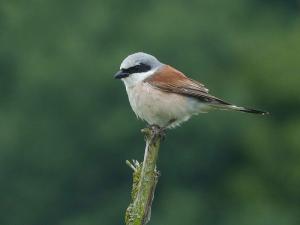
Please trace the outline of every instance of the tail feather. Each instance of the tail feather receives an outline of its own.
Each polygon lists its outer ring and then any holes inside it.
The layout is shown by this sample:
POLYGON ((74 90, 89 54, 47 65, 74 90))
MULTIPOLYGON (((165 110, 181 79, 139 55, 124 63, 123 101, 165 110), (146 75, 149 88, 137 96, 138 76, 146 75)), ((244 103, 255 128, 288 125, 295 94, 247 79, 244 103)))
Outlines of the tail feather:
POLYGON ((209 99, 210 105, 214 108, 215 108, 223 110, 231 110, 243 112, 248 113, 263 115, 267 115, 270 113, 268 112, 259 110, 243 107, 238 106, 234 105, 216 97, 212 96, 211 95, 209 99))
POLYGON ((256 114, 265 115, 269 114, 269 112, 258 110, 249 108, 234 106, 236 105, 228 105, 230 106, 226 106, 230 109, 237 111, 239 111, 247 113, 251 113, 256 114))
POLYGON ((265 115, 269 114, 269 112, 253 109, 244 107, 240 107, 235 105, 230 104, 226 102, 217 104, 210 105, 214 108, 224 110, 231 110, 238 111, 246 113, 250 113, 254 114, 265 115))

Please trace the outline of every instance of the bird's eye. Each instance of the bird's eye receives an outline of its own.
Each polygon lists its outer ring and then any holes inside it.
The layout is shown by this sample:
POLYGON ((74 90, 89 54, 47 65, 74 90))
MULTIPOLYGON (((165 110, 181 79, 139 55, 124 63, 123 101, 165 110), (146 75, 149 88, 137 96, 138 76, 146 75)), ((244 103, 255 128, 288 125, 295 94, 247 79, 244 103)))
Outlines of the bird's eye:
POLYGON ((137 73, 147 72, 147 71, 151 70, 151 67, 148 65, 142 63, 137 65, 136 65, 132 67, 126 69, 122 69, 123 72, 126 72, 130 74, 137 73))

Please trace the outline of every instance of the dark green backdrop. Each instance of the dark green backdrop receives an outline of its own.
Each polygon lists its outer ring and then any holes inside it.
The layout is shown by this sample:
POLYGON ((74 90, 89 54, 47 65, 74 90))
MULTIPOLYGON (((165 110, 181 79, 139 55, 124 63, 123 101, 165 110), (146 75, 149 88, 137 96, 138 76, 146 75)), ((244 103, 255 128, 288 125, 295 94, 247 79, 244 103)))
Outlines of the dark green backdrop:
POLYGON ((125 163, 126 159, 142 159, 144 148, 143 138, 139 131, 145 124, 137 120, 129 105, 124 86, 112 78, 124 57, 136 51, 144 51, 154 55, 163 62, 171 64, 188 75, 206 84, 212 93, 234 103, 270 111, 272 115, 264 117, 232 112, 214 112, 196 117, 177 129, 171 130, 161 148, 158 165, 162 175, 159 182, 155 199, 151 225, 300 225, 300 62, 300 5, 298 0, 288 0, 166 1, 126 1, 106 0, 69 1, 65 0, 43 1, 31 0, 25 1, 1 0, 0 5, 0 225, 111 225, 122 224, 124 212, 129 202, 131 183, 131 172, 125 163))

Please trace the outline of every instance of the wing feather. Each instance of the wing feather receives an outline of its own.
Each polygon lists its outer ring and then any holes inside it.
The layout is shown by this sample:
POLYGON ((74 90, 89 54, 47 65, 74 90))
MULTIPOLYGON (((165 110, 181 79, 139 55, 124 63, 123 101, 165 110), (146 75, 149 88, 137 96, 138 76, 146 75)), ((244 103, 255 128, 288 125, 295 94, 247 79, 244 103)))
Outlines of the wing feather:
POLYGON ((189 78, 179 71, 168 65, 165 65, 152 75, 143 81, 158 89, 162 91, 167 92, 174 93, 191 97, 195 98, 202 102, 214 104, 231 105, 231 104, 224 101, 216 97, 209 94, 209 90, 201 83, 189 78))

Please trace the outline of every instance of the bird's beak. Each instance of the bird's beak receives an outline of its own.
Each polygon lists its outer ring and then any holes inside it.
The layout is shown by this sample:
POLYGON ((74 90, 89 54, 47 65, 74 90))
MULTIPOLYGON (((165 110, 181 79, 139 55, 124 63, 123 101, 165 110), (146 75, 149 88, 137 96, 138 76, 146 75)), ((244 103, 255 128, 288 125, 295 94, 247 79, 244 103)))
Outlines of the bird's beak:
POLYGON ((127 72, 121 70, 117 72, 114 76, 115 79, 120 79, 128 77, 130 74, 127 72))

